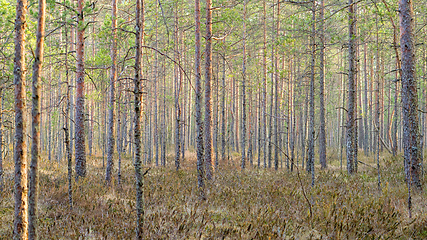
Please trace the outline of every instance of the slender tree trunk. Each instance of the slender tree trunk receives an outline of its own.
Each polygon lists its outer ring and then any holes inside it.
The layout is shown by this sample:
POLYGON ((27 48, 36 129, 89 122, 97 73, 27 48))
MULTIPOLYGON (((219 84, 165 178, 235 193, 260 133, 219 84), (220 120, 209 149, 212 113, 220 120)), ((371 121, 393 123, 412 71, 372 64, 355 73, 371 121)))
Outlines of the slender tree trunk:
MULTIPOLYGON (((275 75, 275 79, 274 83, 275 87, 274 112, 274 143, 275 147, 274 148, 275 152, 274 157, 274 166, 275 170, 278 170, 279 164, 279 122, 278 124, 279 118, 279 88, 279 80, 278 61, 278 57, 277 48, 275 48, 274 61, 275 61, 274 65, 275 65, 274 71, 275 75)), ((276 33, 276 38, 277 40, 279 36, 280 26, 280 4, 278 0, 277 3, 277 8, 276 33)))
POLYGON ((242 170, 245 169, 246 161, 245 142, 246 144, 246 0, 244 0, 243 19, 243 54, 242 75, 242 118, 241 129, 242 133, 241 154, 242 154, 241 167, 242 170))
MULTIPOLYGON (((180 166, 180 161, 181 141, 181 134, 180 130, 181 126, 181 109, 179 99, 181 87, 182 82, 178 79, 180 79, 181 72, 179 70, 177 65, 175 63, 174 67, 175 83, 174 81, 175 97, 175 118, 176 122, 175 131, 175 164, 176 170, 179 170, 180 166)), ((175 19, 175 61, 179 63, 178 51, 179 53, 178 45, 179 47, 178 33, 178 29, 177 4, 176 2, 175 19)))
POLYGON ((204 152, 203 147, 203 127, 202 123, 201 102, 201 80, 200 57, 200 0, 195 0, 195 105, 196 127, 196 141, 197 161, 197 165, 198 185, 200 197, 202 200, 206 199, 204 188, 205 188, 204 183, 204 161, 203 156, 204 152))
POLYGON ((225 100, 226 96, 225 83, 225 77, 226 63, 225 56, 223 56, 223 61, 222 80, 222 91, 221 110, 221 158, 222 164, 224 164, 226 157, 225 153, 226 151, 226 117, 225 100))
POLYGON ((206 38, 205 61, 205 105, 204 128, 204 158, 206 169, 206 177, 208 180, 212 179, 213 166, 212 163, 212 117, 211 94, 211 89, 212 67, 212 0, 206 0, 206 38))
POLYGON ((262 112, 263 120, 263 139, 264 137, 263 146, 263 155, 264 168, 266 168, 267 164, 266 162, 267 158, 267 126, 267 117, 266 113, 267 105, 267 62, 266 64, 267 56, 267 38, 266 27, 267 29, 266 20, 266 0, 263 0, 263 108, 262 112))
MULTIPOLYGON (((157 97, 158 93, 157 89, 158 81, 157 83, 158 77, 158 54, 156 50, 155 55, 155 60, 154 66, 155 70, 154 77, 154 137, 155 157, 155 165, 158 166, 159 164, 159 139, 158 120, 158 102, 157 97)), ((156 3, 156 5, 155 12, 156 10, 155 19, 155 46, 157 50, 158 48, 158 3, 156 3)))
POLYGON ((38 13, 37 35, 37 39, 34 64, 33 65, 32 88, 32 136, 31 157, 29 183, 29 206, 28 210, 29 224, 28 229, 29 239, 38 239, 37 234, 37 209, 38 187, 38 164, 40 157, 40 119, 41 103, 40 99, 41 91, 41 76, 43 59, 44 47, 45 23, 45 14, 46 4, 45 0, 39 0, 38 13))
POLYGON ((75 137, 75 158, 76 164, 75 168, 76 174, 76 179, 86 176, 86 164, 85 137, 84 100, 84 40, 84 15, 83 10, 84 0, 78 0, 78 8, 77 6, 78 18, 76 52, 77 59, 76 78, 76 104, 75 137))
POLYGON ((319 123, 320 121, 319 144, 319 159, 322 169, 325 169, 327 167, 326 156, 326 129, 325 120, 324 89, 324 70, 325 66, 324 62, 325 58, 325 50, 324 15, 324 0, 321 0, 320 13, 320 60, 319 65, 320 63, 319 70, 320 68, 319 74, 320 84, 319 89, 320 111, 320 116, 319 123))
MULTIPOLYGON (((69 81, 68 55, 68 44, 66 44, 65 47, 65 59, 66 77, 67 91, 66 96, 67 104, 65 112, 65 121, 64 125, 65 139, 67 162, 67 163, 68 197, 70 209, 72 209, 73 204, 72 197, 72 156, 70 139, 69 122, 69 117, 71 106, 71 85, 69 81)), ((68 40, 68 24, 66 24, 65 27, 65 38, 67 42, 68 40)), ((72 29, 71 27, 71 31, 73 31, 72 29)), ((65 21, 67 20, 66 18, 65 21)))
POLYGON ((25 110, 26 103, 25 78, 26 67, 25 60, 25 31, 27 7, 27 0, 17 0, 16 10, 15 31, 15 47, 14 70, 15 100, 15 145, 14 149, 15 175, 14 193, 15 203, 14 224, 13 239, 15 240, 28 238, 28 203, 27 194, 28 190, 27 183, 27 148, 25 138, 26 127, 25 110))
POLYGON ((364 126, 364 132, 363 141, 364 151, 366 156, 368 155, 370 150, 369 147, 370 145, 368 135, 369 137, 368 128, 368 82, 367 63, 367 44, 365 41, 364 46, 364 107, 364 112, 363 116, 364 126))
MULTIPOLYGON (((273 124, 273 96, 274 84, 273 86, 274 80, 274 75, 275 75, 274 71, 271 71, 271 82, 270 103, 270 110, 269 123, 268 144, 268 168, 271 168, 272 152, 272 144, 273 124)), ((271 60, 272 70, 275 69, 275 63, 274 59, 275 51, 274 44, 272 44, 271 51, 271 60)), ((274 7, 273 5, 272 24, 272 29, 276 29, 274 27, 274 7)), ((275 35, 276 34, 272 33, 272 42, 275 42, 275 35)))
POLYGON ((355 22, 355 14, 353 0, 349 0, 349 47, 348 45, 349 51, 349 68, 348 93, 348 97, 347 120, 347 135, 346 141, 347 151, 346 149, 347 157, 347 170, 349 174, 353 174, 354 170, 354 162, 356 161, 354 153, 356 150, 354 149, 355 145, 354 143, 356 127, 355 122, 356 122, 355 115, 356 111, 355 107, 356 99, 356 72, 355 63, 356 59, 355 39, 356 35, 355 22))
POLYGON ((136 235, 137 239, 143 239, 144 206, 144 197, 143 193, 144 181, 144 177, 142 174, 142 165, 141 158, 142 154, 141 137, 141 124, 142 102, 142 87, 141 83, 142 75, 141 65, 142 61, 142 46, 144 35, 144 0, 136 0, 135 19, 136 23, 135 30, 136 35, 135 42, 135 50, 136 48, 135 61, 134 96, 134 125, 135 159, 134 163, 136 184, 136 200, 137 220, 136 235))
POLYGON ((112 170, 114 166, 113 158, 114 150, 114 115, 115 93, 115 83, 117 79, 117 18, 117 0, 112 0, 112 8, 111 12, 112 16, 112 34, 111 57, 112 62, 110 75, 109 90, 108 120, 108 132, 107 155, 106 180, 107 184, 111 183, 112 174, 112 170))
POLYGON ((403 137, 404 155, 406 179, 412 185, 421 188, 420 173, 419 148, 418 137, 419 133, 418 126, 418 107, 417 84, 415 69, 416 58, 415 60, 414 29, 414 14, 411 0, 400 0, 399 3, 400 27, 401 30, 400 35, 401 36, 400 41, 402 56, 402 90, 403 137))
POLYGON ((308 147, 308 152, 307 169, 311 172, 312 176, 312 186, 314 186, 314 140, 315 136, 314 121, 314 92, 315 66, 315 62, 316 40, 315 42, 316 34, 316 24, 315 26, 316 18, 316 4, 314 0, 313 0, 312 13, 312 22, 311 45, 311 67, 310 90, 309 118, 308 147))

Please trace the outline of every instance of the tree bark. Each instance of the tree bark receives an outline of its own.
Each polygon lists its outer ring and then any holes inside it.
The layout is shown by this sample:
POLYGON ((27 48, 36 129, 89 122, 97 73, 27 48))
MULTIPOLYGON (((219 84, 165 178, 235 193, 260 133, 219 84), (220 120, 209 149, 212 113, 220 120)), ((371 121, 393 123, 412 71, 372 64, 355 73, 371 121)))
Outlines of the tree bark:
POLYGON ((356 149, 354 149, 355 145, 354 141, 356 128, 355 121, 356 123, 355 115, 356 91, 355 86, 356 88, 355 78, 356 80, 356 72, 355 63, 356 59, 355 52, 355 40, 356 36, 355 21, 355 13, 354 9, 353 0, 349 0, 349 43, 348 47, 349 54, 348 58, 349 62, 348 83, 348 97, 347 120, 347 125, 346 144, 347 148, 346 152, 347 158, 347 170, 349 174, 353 174, 355 169, 354 168, 354 162, 358 160, 354 158, 356 149))
POLYGON ((142 174, 142 165, 141 158, 142 154, 141 137, 141 124, 142 102, 142 87, 141 83, 142 75, 141 67, 142 57, 142 46, 144 35, 144 0, 136 0, 135 19, 136 22, 135 29, 136 36, 135 41, 135 47, 136 51, 135 58, 135 65, 134 90, 134 131, 135 153, 135 161, 134 161, 136 185, 136 205, 137 215, 136 238, 139 239, 143 239, 144 206, 144 197, 143 193, 144 177, 142 174))
POLYGON ((319 123, 320 121, 319 144, 319 159, 322 169, 327 168, 326 155, 326 129, 325 120, 324 89, 324 70, 325 66, 324 62, 325 58, 325 50, 324 15, 324 0, 321 0, 320 7, 320 55, 319 70, 320 68, 319 75, 319 80, 320 87, 319 85, 320 115, 319 123))
POLYGON ((77 35, 76 52, 77 63, 76 72, 76 103, 75 136, 75 158, 76 164, 75 168, 76 174, 76 181, 81 177, 86 177, 86 161, 85 138, 84 99, 84 40, 84 33, 85 29, 83 8, 84 0, 78 0, 78 5, 77 9, 78 15, 77 35))
POLYGON ((206 199, 204 188, 204 175, 203 156, 204 152, 203 145, 203 129, 201 111, 201 80, 200 57, 200 0, 195 0, 195 106, 196 128, 196 143, 197 161, 197 165, 198 185, 200 197, 202 200, 206 199))
POLYGON ((14 78, 15 92, 14 96, 15 100, 15 143, 14 152, 15 172, 14 195, 15 201, 14 224, 13 239, 15 240, 28 238, 28 203, 27 194, 28 190, 27 181, 27 148, 25 139, 26 125, 25 113, 24 113, 26 104, 25 77, 25 31, 27 7, 27 0, 17 0, 16 10, 15 31, 15 47, 14 70, 14 78))
POLYGON ((400 0, 399 3, 400 27, 400 41, 402 57, 402 87, 401 91, 402 97, 402 110, 403 140, 406 180, 416 187, 421 188, 420 173, 420 164, 418 151, 419 145, 418 112, 417 82, 415 72, 415 60, 414 29, 414 14, 411 0, 400 0))
POLYGON ((112 7, 111 11, 112 17, 112 26, 111 24, 112 31, 111 54, 111 60, 112 62, 110 75, 109 92, 108 119, 108 130, 107 155, 106 180, 107 184, 111 183, 112 174, 112 170, 114 166, 113 158, 114 150, 114 116, 115 94, 115 83, 117 79, 117 18, 117 0, 112 0, 112 7))
POLYGON ((241 151, 242 156, 241 165, 241 170, 245 169, 246 161, 245 142, 246 144, 246 0, 244 0, 243 19, 243 54, 242 75, 242 115, 241 132, 242 136, 241 151))
POLYGON ((312 13, 312 24, 311 43, 311 65, 310 88, 310 93, 309 116, 309 124, 308 141, 308 145, 307 167, 312 176, 312 186, 314 186, 314 140, 315 136, 314 121, 314 91, 315 85, 314 87, 315 71, 315 60, 316 42, 315 37, 316 39, 316 4, 314 0, 313 0, 312 13))
POLYGON ((206 177, 208 180, 212 179, 213 166, 212 161, 212 117, 211 94, 211 89, 212 67, 212 0, 206 0, 206 38, 205 61, 205 103, 204 130, 204 158, 206 169, 206 177))
POLYGON ((41 91, 41 76, 43 59, 45 27, 45 18, 46 0, 39 0, 38 12, 37 37, 35 56, 33 67, 32 86, 32 136, 31 157, 29 183, 29 206, 28 210, 29 224, 29 239, 38 239, 37 234, 37 209, 38 187, 38 164, 40 157, 40 119, 41 103, 40 99, 41 91))

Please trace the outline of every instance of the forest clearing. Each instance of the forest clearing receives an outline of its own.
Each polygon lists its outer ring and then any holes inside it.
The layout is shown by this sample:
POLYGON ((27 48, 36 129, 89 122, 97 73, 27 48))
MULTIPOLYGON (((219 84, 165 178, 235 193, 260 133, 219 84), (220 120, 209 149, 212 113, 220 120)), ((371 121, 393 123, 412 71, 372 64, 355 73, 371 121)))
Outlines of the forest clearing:
MULTIPOLYGON (((241 172, 239 168, 239 159, 236 152, 233 160, 223 164, 215 173, 214 179, 208 182, 206 188, 207 201, 200 201, 196 182, 195 153, 188 153, 180 170, 176 171, 172 164, 173 157, 169 153, 166 167, 152 168, 145 177, 144 198, 145 205, 144 230, 144 239, 406 239, 427 239, 427 195, 425 191, 413 195, 413 219, 408 219, 407 200, 407 188, 402 183, 404 176, 401 157, 397 158, 387 155, 381 156, 383 164, 381 192, 377 186, 377 173, 373 158, 365 157, 360 159, 371 166, 361 165, 358 173, 351 176, 340 170, 337 153, 332 153, 329 168, 318 172, 315 188, 310 187, 310 176, 304 171, 300 172, 300 180, 296 173, 283 169, 272 171, 264 168, 250 167, 241 172), (304 198, 304 190, 308 200, 304 198), (309 204, 312 210, 311 216, 309 204)), ((68 203, 66 163, 49 162, 46 158, 42 158, 40 169, 39 228, 40 239, 132 239, 135 235, 135 203, 134 172, 131 161, 128 157, 124 158, 122 182, 121 186, 105 187, 101 156, 88 157, 88 177, 73 187, 73 209, 71 210, 68 203)), ((6 191, 1 194, 0 207, 0 239, 11 239, 13 222, 12 165, 12 161, 6 161, 6 191)))

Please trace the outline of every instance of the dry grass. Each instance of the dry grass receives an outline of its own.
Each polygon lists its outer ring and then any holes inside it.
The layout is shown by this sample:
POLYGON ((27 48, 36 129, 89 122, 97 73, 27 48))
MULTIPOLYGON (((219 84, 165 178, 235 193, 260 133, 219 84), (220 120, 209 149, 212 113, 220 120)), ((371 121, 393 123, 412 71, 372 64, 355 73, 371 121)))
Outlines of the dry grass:
MULTIPOLYGON (((254 169, 240 171, 237 157, 215 173, 215 179, 207 183, 207 201, 200 201, 197 192, 194 154, 188 153, 182 170, 175 172, 173 166, 153 168, 145 178, 145 239, 322 239, 427 239, 427 200, 425 191, 414 195, 414 217, 409 220, 406 206, 407 190, 403 180, 402 161, 388 156, 382 156, 382 191, 378 192, 376 169, 359 164, 360 172, 351 177, 340 171, 338 157, 330 158, 331 166, 326 172, 316 168, 316 186, 311 189, 309 177, 305 172, 301 172, 302 184, 306 192, 307 200, 303 194, 302 187, 295 172, 254 169), (310 216, 309 203, 313 211, 310 216)), ((73 186, 74 208, 70 210, 68 204, 66 173, 66 167, 64 163, 59 164, 45 160, 41 163, 39 209, 39 231, 40 239, 132 239, 135 234, 135 200, 133 167, 130 159, 124 159, 122 187, 107 188, 104 184, 104 171, 100 157, 90 157, 88 161, 88 177, 73 186)), ((6 174, 6 191, 0 194, 0 239, 11 239, 13 215, 13 196, 11 191, 13 184, 11 159, 5 162, 6 174)), ((366 163, 375 166, 373 159, 359 155, 361 160, 366 163)), ((171 154, 167 161, 172 162, 171 154)))

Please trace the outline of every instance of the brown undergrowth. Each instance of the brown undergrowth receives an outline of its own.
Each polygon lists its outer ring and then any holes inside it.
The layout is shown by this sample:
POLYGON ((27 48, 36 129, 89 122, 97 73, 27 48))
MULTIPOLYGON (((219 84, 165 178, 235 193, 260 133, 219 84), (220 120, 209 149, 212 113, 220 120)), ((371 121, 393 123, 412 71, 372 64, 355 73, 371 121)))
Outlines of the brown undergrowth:
MULTIPOLYGON (((413 195, 414 217, 409 220, 406 206, 407 192, 400 160, 389 156, 381 156, 382 188, 380 192, 377 187, 377 172, 373 159, 360 156, 361 160, 368 165, 359 165, 359 172, 352 177, 339 170, 339 160, 332 159, 330 170, 322 171, 316 168, 316 187, 310 188, 310 177, 302 170, 300 174, 307 198, 304 198, 301 185, 295 172, 289 172, 285 169, 279 171, 251 168, 242 172, 238 167, 239 157, 216 170, 214 180, 207 182, 207 201, 200 201, 197 192, 194 154, 186 154, 190 157, 184 162, 180 171, 175 171, 172 165, 165 167, 153 167, 145 177, 145 211, 144 234, 146 239, 409 239, 427 239, 427 204, 425 191, 413 195), (311 204, 312 216, 309 211, 311 204)), ((108 187, 104 185, 104 171, 101 157, 88 157, 88 177, 74 184, 73 193, 74 207, 70 209, 68 203, 66 169, 65 163, 42 161, 40 172, 39 219, 39 239, 132 239, 135 234, 135 199, 133 166, 129 157, 123 160, 122 186, 108 187)), ((12 239, 13 205, 13 166, 10 159, 5 161, 5 181, 7 190, 0 194, 0 239, 12 239)))

